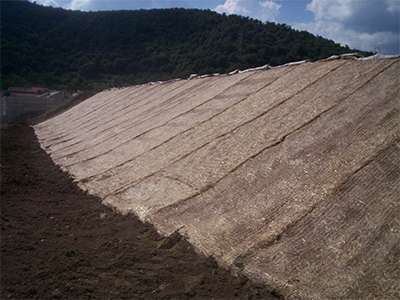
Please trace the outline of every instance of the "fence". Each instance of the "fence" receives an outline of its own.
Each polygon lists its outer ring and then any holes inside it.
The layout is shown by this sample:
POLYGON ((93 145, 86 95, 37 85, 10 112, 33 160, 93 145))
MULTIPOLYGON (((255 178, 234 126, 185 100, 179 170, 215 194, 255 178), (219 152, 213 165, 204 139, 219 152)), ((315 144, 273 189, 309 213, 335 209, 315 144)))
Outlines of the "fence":
POLYGON ((56 107, 66 100, 60 95, 59 97, 22 97, 6 96, 1 98, 0 112, 2 121, 9 120, 14 120, 24 116, 31 115, 38 115, 43 113, 56 107))

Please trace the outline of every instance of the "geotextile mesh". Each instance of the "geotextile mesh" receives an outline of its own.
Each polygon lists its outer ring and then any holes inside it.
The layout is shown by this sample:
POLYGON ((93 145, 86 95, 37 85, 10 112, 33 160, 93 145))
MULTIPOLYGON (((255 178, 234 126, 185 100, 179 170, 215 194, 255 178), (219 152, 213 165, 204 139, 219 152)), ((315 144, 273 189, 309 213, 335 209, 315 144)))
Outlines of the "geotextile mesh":
POLYGON ((42 146, 63 169, 71 173, 80 187, 102 198, 104 204, 115 207, 122 213, 134 213, 143 220, 153 223, 160 233, 166 235, 178 230, 201 252, 215 257, 220 264, 247 275, 254 280, 273 287, 289 299, 343 299, 378 298, 395 299, 399 297, 400 219, 399 213, 400 135, 399 97, 400 59, 374 61, 333 60, 223 75, 153 84, 103 91, 60 115, 35 126, 35 131, 42 146))

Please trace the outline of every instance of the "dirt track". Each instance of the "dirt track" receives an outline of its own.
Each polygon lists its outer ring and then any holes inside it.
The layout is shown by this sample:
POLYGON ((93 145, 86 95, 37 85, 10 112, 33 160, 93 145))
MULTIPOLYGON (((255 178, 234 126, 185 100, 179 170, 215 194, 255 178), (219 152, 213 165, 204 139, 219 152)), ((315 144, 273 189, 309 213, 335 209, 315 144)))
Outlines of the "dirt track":
POLYGON ((143 223, 131 215, 122 216, 103 206, 97 198, 85 194, 73 184, 71 179, 57 167, 39 146, 32 130, 26 123, 9 123, 2 126, 1 135, 1 299, 44 299, 49 298, 90 299, 266 299, 279 299, 264 287, 252 283, 245 278, 234 278, 228 272, 218 267, 214 260, 196 254, 190 244, 179 236, 164 239, 157 234, 152 225, 143 223))

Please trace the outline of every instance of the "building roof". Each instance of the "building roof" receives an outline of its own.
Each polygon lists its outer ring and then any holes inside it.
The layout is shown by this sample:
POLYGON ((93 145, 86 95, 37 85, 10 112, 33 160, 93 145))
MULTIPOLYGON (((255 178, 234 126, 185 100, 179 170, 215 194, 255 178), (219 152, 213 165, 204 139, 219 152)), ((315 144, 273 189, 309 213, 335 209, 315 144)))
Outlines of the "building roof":
POLYGON ((6 90, 11 93, 11 95, 18 97, 27 97, 25 96, 37 97, 49 91, 47 88, 41 87, 10 87, 6 90))

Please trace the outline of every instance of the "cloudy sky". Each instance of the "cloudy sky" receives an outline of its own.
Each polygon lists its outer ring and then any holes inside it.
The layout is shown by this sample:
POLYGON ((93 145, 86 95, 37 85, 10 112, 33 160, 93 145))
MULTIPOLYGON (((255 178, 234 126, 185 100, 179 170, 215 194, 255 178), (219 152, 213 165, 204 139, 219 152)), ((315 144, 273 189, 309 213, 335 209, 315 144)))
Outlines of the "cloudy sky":
POLYGON ((293 29, 305 30, 332 40, 343 45, 362 50, 375 52, 379 51, 383 54, 399 54, 400 34, 399 26, 400 12, 400 0, 264 0, 138 0, 36 0, 37 3, 68 9, 86 11, 133 9, 143 9, 176 7, 208 9, 221 13, 242 15, 261 20, 289 24, 293 29))

